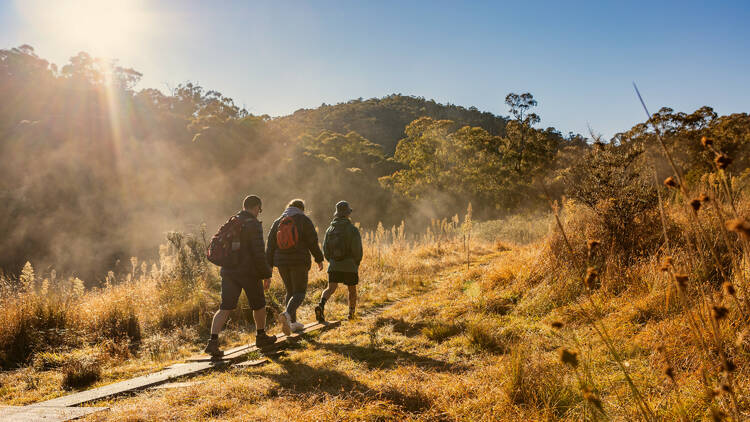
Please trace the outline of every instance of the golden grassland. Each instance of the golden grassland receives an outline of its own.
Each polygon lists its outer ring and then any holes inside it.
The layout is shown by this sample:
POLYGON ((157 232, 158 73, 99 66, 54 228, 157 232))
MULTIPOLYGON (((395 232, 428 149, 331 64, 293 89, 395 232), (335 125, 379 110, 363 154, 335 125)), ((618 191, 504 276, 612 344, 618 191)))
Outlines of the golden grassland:
MULTIPOLYGON (((477 225, 457 218, 435 223, 419 242, 407 241, 402 227, 368 233, 360 287, 360 317, 334 330, 309 336, 260 367, 214 371, 193 379, 201 382, 184 388, 147 391, 95 404, 112 407, 109 412, 88 416, 89 420, 721 420, 745 420, 750 414, 750 333, 748 329, 748 248, 741 227, 724 231, 728 207, 705 201, 695 224, 678 200, 663 207, 664 227, 653 226, 643 237, 666 232, 670 243, 626 260, 608 244, 591 240, 605 236, 594 212, 569 201, 553 215, 511 219, 477 225), (471 266, 467 269, 465 243, 471 232, 471 266), (712 272, 710 257, 717 252, 721 266, 712 272)), ((48 281, 24 272, 25 294, 4 294, 0 340, 6 344, 25 329, 44 333, 47 349, 37 350, 21 368, 0 374, 0 402, 7 404, 26 404, 64 394, 67 388, 97 386, 156 370, 198 352, 206 337, 208 320, 218 303, 217 275, 190 251, 198 246, 187 237, 174 234, 152 270, 133 260, 133 272, 123 280, 112 279, 105 288, 84 292, 74 280, 48 281), (41 316, 48 324, 38 327, 41 316)), ((224 339, 228 346, 253 341, 246 308, 236 312, 224 339)), ((324 274, 313 270, 307 302, 301 307, 300 320, 313 320, 312 308, 325 284, 324 274)), ((326 308, 331 320, 346 316, 346 292, 339 290, 326 308)), ((269 294, 273 316, 284 291, 276 279, 269 294)), ((738 215, 750 214, 750 201, 741 194, 735 204, 738 215)))

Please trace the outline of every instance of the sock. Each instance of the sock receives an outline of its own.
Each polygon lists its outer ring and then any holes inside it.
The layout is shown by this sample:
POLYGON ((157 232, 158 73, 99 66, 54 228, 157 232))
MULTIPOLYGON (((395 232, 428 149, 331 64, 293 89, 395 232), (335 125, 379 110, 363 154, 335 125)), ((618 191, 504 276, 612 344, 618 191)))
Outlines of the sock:
POLYGON ((257 331, 256 336, 260 336, 265 335, 265 330, 263 329, 257 329, 257 331))
POLYGON ((211 334, 211 340, 218 340, 218 334, 211 334))

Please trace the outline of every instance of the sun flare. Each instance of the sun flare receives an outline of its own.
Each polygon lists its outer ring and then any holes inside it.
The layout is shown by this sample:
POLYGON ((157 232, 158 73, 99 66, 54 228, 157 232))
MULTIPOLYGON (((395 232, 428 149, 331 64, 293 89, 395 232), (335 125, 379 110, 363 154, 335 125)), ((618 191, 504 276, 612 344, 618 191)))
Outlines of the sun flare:
POLYGON ((49 37, 64 45, 74 46, 78 49, 102 56, 112 56, 116 54, 135 50, 143 43, 152 25, 152 17, 148 10, 144 1, 138 0, 121 1, 113 0, 63 0, 53 2, 20 0, 15 4, 28 23, 49 37))

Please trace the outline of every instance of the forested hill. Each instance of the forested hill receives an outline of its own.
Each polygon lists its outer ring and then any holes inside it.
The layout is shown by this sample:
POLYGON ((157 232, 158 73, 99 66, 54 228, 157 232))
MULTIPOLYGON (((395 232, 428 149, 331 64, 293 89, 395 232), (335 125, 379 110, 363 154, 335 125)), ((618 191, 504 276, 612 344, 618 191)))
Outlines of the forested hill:
POLYGON ((456 128, 464 126, 481 127, 492 135, 503 136, 509 119, 492 113, 479 111, 475 106, 467 108, 451 104, 442 104, 420 97, 393 94, 385 97, 365 100, 361 98, 334 105, 323 104, 316 109, 301 109, 288 116, 273 119, 293 137, 306 132, 318 132, 325 130, 341 133, 356 132, 374 143, 381 145, 387 155, 393 155, 399 140, 405 137, 405 127, 413 121, 421 117, 429 117, 435 120, 449 120, 455 122, 456 128))

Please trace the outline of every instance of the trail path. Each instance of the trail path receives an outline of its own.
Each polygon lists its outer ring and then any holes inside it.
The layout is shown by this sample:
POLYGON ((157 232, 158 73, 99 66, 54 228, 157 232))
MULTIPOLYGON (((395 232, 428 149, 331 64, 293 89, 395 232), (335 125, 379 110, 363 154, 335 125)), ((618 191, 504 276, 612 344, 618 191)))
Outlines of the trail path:
MULTIPOLYGON (((34 420, 57 421, 67 421, 109 409, 105 407, 78 407, 85 404, 108 399, 119 395, 128 394, 194 376, 213 370, 232 366, 240 368, 259 366, 269 361, 269 356, 249 361, 245 360, 249 353, 259 351, 267 355, 283 348, 312 332, 329 330, 340 325, 340 320, 331 322, 307 324, 303 332, 287 336, 281 335, 277 337, 276 343, 260 350, 253 344, 244 345, 226 350, 222 359, 213 359, 205 355, 194 356, 181 363, 174 364, 160 371, 96 388, 67 395, 27 406, 8 407, 0 408, 0 421, 9 420, 30 421, 34 420)), ((431 282, 426 283, 424 287, 418 288, 398 297, 391 298, 365 310, 354 324, 346 323, 351 329, 377 330, 380 315, 407 301, 412 304, 424 301, 444 283, 455 278, 465 271, 465 263, 436 270, 431 282)), ((472 265, 476 267, 485 265, 500 254, 496 252, 485 255, 474 256, 472 265)), ((346 347, 345 337, 336 341, 336 347, 346 347)), ((312 347, 320 347, 319 343, 311 339, 312 347)))

